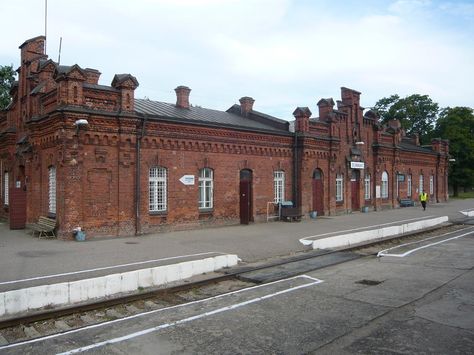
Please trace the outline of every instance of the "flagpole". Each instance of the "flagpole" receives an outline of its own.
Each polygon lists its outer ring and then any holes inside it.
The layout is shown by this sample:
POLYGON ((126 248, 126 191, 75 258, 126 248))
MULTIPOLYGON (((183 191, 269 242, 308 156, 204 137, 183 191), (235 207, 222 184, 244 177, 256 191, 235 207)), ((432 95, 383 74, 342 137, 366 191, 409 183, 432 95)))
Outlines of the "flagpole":
POLYGON ((45 22, 44 26, 45 26, 44 32, 45 38, 45 45, 43 46, 45 46, 44 50, 46 55, 47 41, 47 0, 45 0, 45 22))

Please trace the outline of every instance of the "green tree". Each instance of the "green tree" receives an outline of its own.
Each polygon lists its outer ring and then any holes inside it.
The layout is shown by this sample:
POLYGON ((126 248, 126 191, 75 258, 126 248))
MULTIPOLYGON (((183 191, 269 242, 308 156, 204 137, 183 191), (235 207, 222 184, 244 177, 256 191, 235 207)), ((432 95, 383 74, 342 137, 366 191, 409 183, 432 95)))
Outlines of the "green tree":
POLYGON ((387 98, 383 98, 378 101, 373 108, 381 116, 381 122, 384 123, 392 119, 398 119, 408 135, 418 134, 421 142, 425 144, 430 142, 439 109, 438 105, 427 95, 414 94, 401 99, 398 95, 392 95, 387 98))
POLYGON ((458 196, 460 187, 469 188, 474 186, 474 118, 473 109, 468 107, 456 107, 452 108, 448 107, 442 110, 436 124, 435 134, 445 139, 449 139, 450 143, 449 149, 451 156, 456 160, 450 163, 449 182, 453 188, 454 196, 458 196))
POLYGON ((0 66, 0 110, 5 109, 11 101, 10 90, 15 80, 15 72, 12 66, 0 66))

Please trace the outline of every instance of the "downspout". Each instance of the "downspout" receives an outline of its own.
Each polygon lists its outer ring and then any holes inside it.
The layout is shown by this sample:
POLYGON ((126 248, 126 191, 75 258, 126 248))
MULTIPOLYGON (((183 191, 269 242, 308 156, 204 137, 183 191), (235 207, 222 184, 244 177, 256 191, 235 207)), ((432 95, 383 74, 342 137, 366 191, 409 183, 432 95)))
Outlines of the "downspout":
POLYGON ((294 135, 293 156, 293 182, 292 191, 293 195, 294 207, 297 207, 298 203, 298 172, 298 152, 297 148, 298 136, 298 131, 297 133, 295 129, 294 135))
POLYGON ((140 185, 141 179, 141 140, 145 133, 145 128, 148 116, 145 113, 142 123, 141 131, 136 132, 137 136, 136 143, 136 153, 135 186, 135 224, 136 230, 135 235, 142 235, 141 224, 140 208, 141 192, 141 183, 140 185))

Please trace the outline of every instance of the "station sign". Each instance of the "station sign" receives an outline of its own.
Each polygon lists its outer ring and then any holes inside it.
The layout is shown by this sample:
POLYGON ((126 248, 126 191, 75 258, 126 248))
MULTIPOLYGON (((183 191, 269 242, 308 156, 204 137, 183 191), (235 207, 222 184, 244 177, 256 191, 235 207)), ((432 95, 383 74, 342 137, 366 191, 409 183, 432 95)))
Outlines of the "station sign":
POLYGON ((363 162, 355 162, 351 161, 350 164, 350 168, 353 169, 364 169, 365 167, 365 163, 363 162))

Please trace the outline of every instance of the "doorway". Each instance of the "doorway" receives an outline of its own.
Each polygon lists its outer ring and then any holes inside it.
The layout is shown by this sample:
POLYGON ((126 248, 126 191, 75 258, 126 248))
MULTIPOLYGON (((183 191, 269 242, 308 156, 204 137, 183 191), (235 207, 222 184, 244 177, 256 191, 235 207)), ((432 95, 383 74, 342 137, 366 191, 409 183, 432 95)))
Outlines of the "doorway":
POLYGON ((240 171, 240 222, 242 224, 249 224, 250 221, 252 221, 252 171, 247 169, 244 169, 240 171))
POLYGON ((324 196, 323 179, 323 175, 321 169, 315 169, 313 173, 312 183, 313 193, 313 211, 316 211, 318 216, 324 215, 324 196))
POLYGON ((26 201, 25 168, 24 166, 20 166, 18 171, 18 175, 9 190, 9 219, 10 229, 24 229, 26 222, 26 201))
POLYGON ((360 209, 360 174, 359 170, 352 170, 351 179, 351 200, 352 210, 355 211, 360 209))

